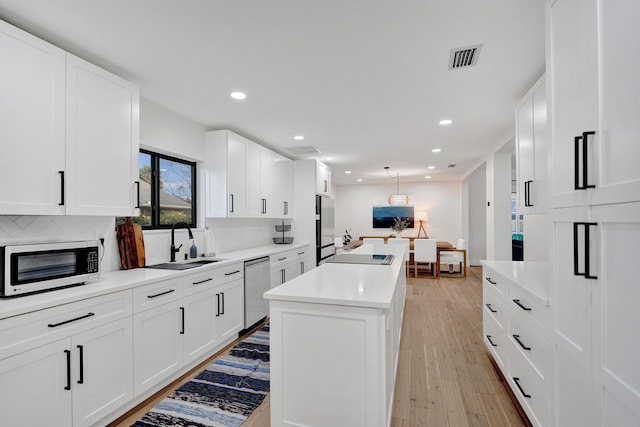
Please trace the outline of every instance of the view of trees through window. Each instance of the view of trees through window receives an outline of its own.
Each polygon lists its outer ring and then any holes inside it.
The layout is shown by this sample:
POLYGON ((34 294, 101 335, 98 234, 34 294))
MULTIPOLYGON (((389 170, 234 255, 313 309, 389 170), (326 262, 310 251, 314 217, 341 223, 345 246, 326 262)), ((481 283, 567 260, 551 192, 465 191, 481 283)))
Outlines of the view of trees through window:
MULTIPOLYGON (((167 228, 177 222, 184 222, 194 227, 196 222, 195 213, 195 163, 182 160, 147 151, 141 150, 139 154, 140 204, 140 215, 131 219, 146 229, 159 228, 167 228)), ((116 224, 124 222, 124 218, 116 218, 116 224)))

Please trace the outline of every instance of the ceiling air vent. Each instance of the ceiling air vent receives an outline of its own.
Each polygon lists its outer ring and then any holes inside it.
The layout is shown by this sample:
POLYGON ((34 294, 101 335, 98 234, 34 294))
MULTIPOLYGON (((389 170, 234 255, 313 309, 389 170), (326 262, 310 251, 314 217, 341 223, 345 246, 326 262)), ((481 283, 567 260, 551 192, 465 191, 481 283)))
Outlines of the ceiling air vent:
POLYGON ((459 48, 455 48, 450 50, 450 54, 448 68, 450 70, 472 67, 476 65, 478 60, 482 44, 477 45, 459 48))
POLYGON ((320 153, 320 150, 314 146, 310 145, 306 146, 297 146, 289 147, 285 148, 287 151, 294 155, 298 156, 311 155, 320 153))

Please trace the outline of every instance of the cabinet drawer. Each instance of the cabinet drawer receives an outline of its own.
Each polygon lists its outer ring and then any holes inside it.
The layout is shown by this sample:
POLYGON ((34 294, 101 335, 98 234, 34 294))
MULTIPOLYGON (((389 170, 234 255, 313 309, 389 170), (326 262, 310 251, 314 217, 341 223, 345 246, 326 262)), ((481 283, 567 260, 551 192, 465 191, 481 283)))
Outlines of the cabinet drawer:
POLYGON ((494 271, 486 267, 483 267, 483 282, 484 284, 492 286, 499 294, 504 295, 506 286, 504 279, 500 276, 494 271))
POLYGON ((501 327, 506 329, 507 323, 507 314, 503 299, 494 289, 492 285, 486 284, 483 287, 483 315, 488 315, 494 318, 494 319, 501 327))
POLYGON ((58 339, 66 337, 132 315, 132 297, 130 289, 97 297, 74 302, 10 318, 0 321, 0 359, 58 339))
POLYGON ((216 276, 215 270, 209 268, 207 271, 195 274, 191 274, 183 278, 184 288, 184 295, 191 295, 198 292, 206 290, 216 285, 215 275, 216 276))
POLYGON ((483 314, 483 338, 484 342, 487 347, 502 371, 504 372, 506 364, 506 358, 508 349, 506 336, 504 328, 500 324, 496 322, 495 318, 485 311, 483 314))
POLYGON ((541 380, 545 380, 549 377, 551 370, 551 362, 553 354, 552 347, 550 343, 529 327, 512 318, 509 322, 508 333, 508 337, 515 347, 516 351, 525 357, 541 380))
POLYGON ((509 288, 509 304, 514 311, 516 316, 534 328, 540 328, 544 329, 546 326, 549 313, 549 307, 543 305, 537 300, 532 297, 526 292, 516 285, 511 284, 509 288))
POLYGON ((138 287, 133 289, 133 311, 136 313, 156 307, 171 301, 177 300, 182 296, 181 287, 181 279, 176 278, 138 287))
POLYGON ((294 261, 298 256, 298 252, 303 252, 303 250, 299 251, 295 250, 288 251, 276 254, 270 256, 270 264, 271 268, 277 268, 294 261))
POLYGON ((549 403, 548 382, 542 381, 528 364, 524 357, 517 352, 510 352, 507 380, 517 398, 527 414, 529 419, 534 426, 543 427, 548 425, 549 419, 549 403))
POLYGON ((215 269, 215 280, 216 284, 220 284, 227 283, 234 280, 241 279, 244 277, 244 267, 242 263, 237 263, 224 266, 215 269))

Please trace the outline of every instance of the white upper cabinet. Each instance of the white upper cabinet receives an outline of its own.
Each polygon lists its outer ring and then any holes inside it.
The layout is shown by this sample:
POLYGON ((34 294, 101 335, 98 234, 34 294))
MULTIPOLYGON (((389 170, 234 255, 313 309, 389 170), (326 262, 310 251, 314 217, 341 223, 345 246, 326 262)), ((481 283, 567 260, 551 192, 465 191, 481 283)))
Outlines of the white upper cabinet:
POLYGON ((71 54, 67 54, 67 94, 66 159, 66 213, 80 215, 101 215, 126 216, 135 215, 138 193, 135 183, 138 173, 139 129, 139 92, 136 86, 71 54))
POLYGON ((64 214, 62 178, 65 168, 65 52, 58 48, 0 20, 0 54, 3 59, 0 69, 0 140, 2 151, 0 158, 0 181, 4 183, 0 203, 0 213, 5 214, 32 214, 37 215, 64 214))
POLYGON ((520 102, 516 109, 516 138, 518 182, 518 212, 522 214, 539 213, 545 213, 547 209, 547 140, 547 110, 545 76, 542 76, 520 102))
POLYGON ((328 166, 323 163, 316 161, 316 193, 320 195, 330 195, 331 191, 331 170, 328 166))
POLYGON ((139 142, 139 91, 134 85, 0 20, 0 55, 6 59, 0 69, 0 137, 5 155, 0 160, 0 178, 6 184, 0 208, 3 214, 30 215, 137 215, 137 189, 136 184, 139 142))
POLYGON ((553 173, 552 204, 557 207, 610 203, 640 200, 640 169, 636 160, 640 157, 640 145, 636 141, 640 130, 640 87, 637 83, 637 77, 640 73, 640 55, 631 54, 638 51, 636 44, 640 37, 640 27, 636 24, 640 14, 640 3, 621 0, 603 2, 574 0, 558 0, 550 3, 548 10, 548 33, 547 65, 550 82, 553 173))

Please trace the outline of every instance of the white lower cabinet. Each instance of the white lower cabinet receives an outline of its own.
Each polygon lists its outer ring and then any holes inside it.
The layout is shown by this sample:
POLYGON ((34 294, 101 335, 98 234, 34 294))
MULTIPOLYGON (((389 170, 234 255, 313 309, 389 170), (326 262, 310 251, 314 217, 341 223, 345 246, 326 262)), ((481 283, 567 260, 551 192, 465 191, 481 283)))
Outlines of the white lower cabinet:
POLYGON ((181 314, 184 318, 180 332, 183 336, 184 342, 184 363, 189 363, 212 350, 217 345, 216 326, 216 306, 218 295, 215 289, 210 289, 203 292, 199 292, 184 299, 180 308, 181 314))
POLYGON ((308 245, 302 248, 273 255, 270 258, 271 277, 270 284, 271 288, 278 286, 300 275, 305 273, 306 269, 305 261, 307 257, 308 245))
POLYGON ((225 342, 231 338, 237 336, 238 332, 244 328, 244 282, 241 278, 220 286, 215 289, 219 304, 217 304, 217 318, 216 334, 219 342, 225 342))

